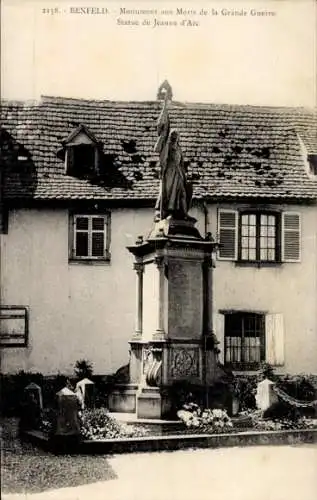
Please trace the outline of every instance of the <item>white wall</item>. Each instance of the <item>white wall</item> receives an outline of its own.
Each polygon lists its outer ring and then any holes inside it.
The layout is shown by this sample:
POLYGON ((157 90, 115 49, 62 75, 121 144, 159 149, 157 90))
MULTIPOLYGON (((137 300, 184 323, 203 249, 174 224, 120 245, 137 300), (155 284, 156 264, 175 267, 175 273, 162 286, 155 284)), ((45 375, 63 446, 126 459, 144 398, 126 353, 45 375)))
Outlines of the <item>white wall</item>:
POLYGON ((9 234, 2 236, 2 304, 25 305, 30 306, 30 327, 29 348, 5 349, 2 354, 2 371, 13 371, 21 369, 40 371, 46 373, 72 373, 75 361, 84 358, 93 362, 96 373, 110 373, 128 362, 128 341, 133 333, 135 313, 135 274, 132 255, 127 251, 126 246, 133 244, 137 236, 144 233, 144 228, 150 228, 153 217, 153 211, 116 210, 112 212, 111 261, 109 265, 68 264, 68 214, 66 210, 16 210, 10 214, 9 227, 9 234))
MULTIPOLYGON (((111 263, 102 265, 68 264, 68 214, 66 210, 24 210, 11 211, 9 221, 9 235, 1 235, 1 303, 11 305, 26 305, 30 307, 30 331, 29 346, 25 348, 2 350, 2 372, 13 372, 21 369, 46 373, 72 373, 76 360, 84 358, 93 362, 95 373, 111 373, 128 362, 129 340, 134 330, 135 312, 135 274, 132 255, 127 251, 126 246, 133 243, 138 235, 142 234, 146 237, 151 227, 153 216, 153 209, 129 209, 112 211, 111 263)), ((317 372, 317 268, 316 207, 303 207, 295 206, 294 210, 302 212, 302 262, 285 264, 271 268, 238 267, 232 262, 216 262, 217 266, 214 272, 214 312, 224 309, 244 309, 283 313, 285 325, 285 372, 317 372)), ((215 234, 217 206, 209 206, 209 230, 215 234)), ((203 235, 204 229, 203 213, 197 209, 192 212, 199 219, 198 226, 203 235)))

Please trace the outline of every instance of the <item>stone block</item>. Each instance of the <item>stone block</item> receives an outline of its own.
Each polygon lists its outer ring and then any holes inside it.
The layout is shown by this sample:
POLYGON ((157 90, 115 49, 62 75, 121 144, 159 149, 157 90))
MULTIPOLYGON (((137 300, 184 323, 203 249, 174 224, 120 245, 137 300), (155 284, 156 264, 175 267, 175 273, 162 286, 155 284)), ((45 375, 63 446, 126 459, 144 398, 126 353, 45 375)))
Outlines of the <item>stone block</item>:
POLYGON ((131 413, 135 413, 136 409, 136 397, 137 385, 132 385, 130 386, 126 386, 121 389, 116 389, 109 395, 108 400, 108 407, 109 411, 113 412, 126 413, 124 412, 131 413))
POLYGON ((137 396, 136 407, 137 417, 147 419, 160 419, 163 417, 162 412, 162 399, 158 388, 144 387, 137 396))
POLYGON ((274 387, 274 383, 268 379, 265 379, 259 383, 258 382, 257 389, 256 396, 255 396, 257 408, 264 412, 274 404, 278 402, 278 398, 276 394, 273 389, 274 387))

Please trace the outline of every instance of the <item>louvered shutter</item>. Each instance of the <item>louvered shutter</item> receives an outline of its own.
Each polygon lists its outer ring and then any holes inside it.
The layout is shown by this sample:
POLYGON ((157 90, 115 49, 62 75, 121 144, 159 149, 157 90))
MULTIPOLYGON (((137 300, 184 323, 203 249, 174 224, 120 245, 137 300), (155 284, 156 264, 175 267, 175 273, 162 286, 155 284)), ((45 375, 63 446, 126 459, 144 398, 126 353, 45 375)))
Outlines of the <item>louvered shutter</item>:
POLYGON ((282 215, 282 261, 289 262, 299 262, 300 260, 301 233, 300 228, 300 214, 295 212, 284 212, 282 215))
POLYGON ((218 234, 220 246, 218 252, 218 258, 222 260, 237 260, 237 249, 238 227, 238 215, 237 211, 231 210, 220 209, 218 212, 218 234))
POLYGON ((219 343, 218 347, 220 351, 219 356, 219 361, 224 364, 224 348, 225 318, 224 314, 216 313, 214 315, 214 324, 215 332, 217 339, 219 343))
POLYGON ((266 355, 266 362, 274 366, 280 366, 284 364, 284 328, 283 315, 279 313, 273 314, 267 314, 265 318, 265 333, 266 355))

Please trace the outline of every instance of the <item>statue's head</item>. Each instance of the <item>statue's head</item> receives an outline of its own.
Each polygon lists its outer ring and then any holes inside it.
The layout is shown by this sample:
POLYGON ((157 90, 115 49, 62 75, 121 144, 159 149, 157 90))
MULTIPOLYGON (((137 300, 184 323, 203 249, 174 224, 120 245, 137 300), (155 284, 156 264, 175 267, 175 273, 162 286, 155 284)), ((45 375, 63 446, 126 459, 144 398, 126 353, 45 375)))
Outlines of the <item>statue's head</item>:
POLYGON ((179 136, 177 130, 173 129, 172 128, 170 135, 170 140, 172 144, 173 142, 173 144, 178 142, 179 136))

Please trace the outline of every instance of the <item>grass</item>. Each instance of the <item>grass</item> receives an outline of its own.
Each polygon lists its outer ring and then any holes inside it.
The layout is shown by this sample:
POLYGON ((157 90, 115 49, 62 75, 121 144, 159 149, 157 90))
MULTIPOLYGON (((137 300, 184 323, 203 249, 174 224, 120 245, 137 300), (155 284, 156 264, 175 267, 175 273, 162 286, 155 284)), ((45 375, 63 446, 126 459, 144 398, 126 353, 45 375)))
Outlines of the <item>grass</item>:
POLYGON ((42 450, 29 443, 21 442, 17 436, 17 419, 3 419, 1 423, 2 430, 1 449, 1 490, 2 494, 11 493, 36 493, 51 489, 77 486, 117 478, 109 463, 107 456, 101 455, 97 456, 85 455, 56 455, 42 450))

